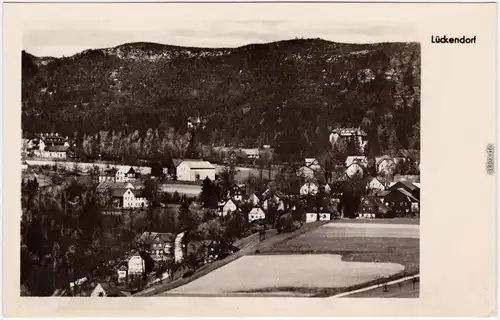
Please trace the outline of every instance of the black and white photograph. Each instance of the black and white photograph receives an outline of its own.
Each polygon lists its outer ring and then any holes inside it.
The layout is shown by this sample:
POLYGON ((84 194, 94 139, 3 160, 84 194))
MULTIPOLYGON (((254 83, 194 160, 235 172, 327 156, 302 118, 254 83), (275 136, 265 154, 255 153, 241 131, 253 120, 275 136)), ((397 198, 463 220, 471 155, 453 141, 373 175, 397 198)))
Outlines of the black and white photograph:
POLYGON ((384 28, 366 29, 314 21, 309 24, 268 20, 232 21, 229 16, 226 21, 203 21, 181 25, 164 23, 146 32, 140 29, 116 30, 87 21, 89 28, 33 29, 23 34, 22 66, 21 227, 21 297, 258 297, 349 298, 419 298, 420 273, 420 162, 421 46, 420 42, 384 40, 384 28), (355 33, 376 34, 375 40, 356 41, 355 33))

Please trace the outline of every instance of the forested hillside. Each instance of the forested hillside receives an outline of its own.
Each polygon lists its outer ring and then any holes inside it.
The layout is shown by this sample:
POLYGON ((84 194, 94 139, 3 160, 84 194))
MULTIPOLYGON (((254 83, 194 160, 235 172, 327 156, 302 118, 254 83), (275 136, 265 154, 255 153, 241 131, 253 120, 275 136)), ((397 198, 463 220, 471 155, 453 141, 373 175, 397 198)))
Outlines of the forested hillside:
POLYGON ((88 50, 70 57, 58 58, 40 58, 23 51, 22 68, 22 124, 24 135, 39 132, 56 131, 76 138, 86 153, 134 153, 141 157, 146 153, 172 154, 184 157, 203 144, 255 147, 264 144, 272 144, 283 159, 291 160, 307 154, 314 155, 326 148, 330 128, 338 126, 361 126, 369 135, 368 152, 373 155, 400 148, 420 149, 420 45, 415 43, 344 44, 315 39, 298 39, 226 49, 187 48, 147 43, 131 43, 108 49, 88 50), (196 132, 196 140, 186 129, 186 117, 198 115, 207 120, 206 128, 196 132))

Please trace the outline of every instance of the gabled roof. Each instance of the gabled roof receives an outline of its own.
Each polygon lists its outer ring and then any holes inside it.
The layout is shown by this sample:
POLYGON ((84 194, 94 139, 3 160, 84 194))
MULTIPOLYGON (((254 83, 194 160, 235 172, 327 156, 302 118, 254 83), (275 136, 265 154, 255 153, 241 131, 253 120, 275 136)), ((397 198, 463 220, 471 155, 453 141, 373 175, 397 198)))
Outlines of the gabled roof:
POLYGON ((352 164, 356 162, 360 163, 362 164, 367 162, 367 157, 365 156, 348 156, 346 159, 345 163, 346 167, 348 167, 352 164))
POLYGON ((127 188, 131 186, 130 185, 134 186, 134 184, 129 182, 119 182, 107 181, 103 181, 97 186, 97 190, 100 191, 102 191, 106 189, 129 189, 127 188))
POLYGON ((187 166, 191 169, 215 169, 215 166, 210 163, 211 162, 205 161, 194 160, 192 161, 182 161, 179 165, 183 164, 187 166))
POLYGON ((170 233, 147 232, 143 232, 137 241, 147 244, 151 244, 154 240, 159 239, 165 242, 169 242, 174 240, 174 235, 170 233))
POLYGON ((419 202, 419 200, 415 198, 412 194, 405 189, 403 188, 399 188, 396 190, 402 193, 406 196, 413 202, 419 202))
POLYGON ((230 202, 231 202, 237 207, 236 201, 232 200, 233 199, 229 199, 226 201, 225 202, 223 206, 225 206, 230 202))
POLYGON ((250 209, 249 214, 252 210, 256 209, 259 209, 263 212, 265 213, 265 211, 260 205, 257 205, 253 206, 251 210, 250 209))
POLYGON ((126 191, 130 189, 120 188, 116 188, 111 190, 112 197, 123 197, 126 191))
POLYGON ((391 190, 398 189, 400 185, 401 186, 408 189, 408 190, 413 191, 419 188, 411 182, 409 181, 398 181, 394 183, 388 188, 391 190))
POLYGON ((254 197, 258 199, 259 201, 260 199, 260 198, 257 194, 256 192, 252 192, 249 196, 248 198, 250 199, 250 198, 254 197))
POLYGON ((117 173, 118 172, 125 174, 133 174, 137 172, 133 169, 133 167, 131 166, 122 166, 118 169, 117 173))
POLYGON ((376 180, 381 183, 384 187, 388 187, 390 185, 390 181, 388 179, 378 176, 377 177, 373 177, 370 181, 370 182, 374 180, 376 180))
POLYGON ((143 190, 131 189, 131 191, 134 195, 136 197, 143 197, 143 190))
POLYGON ((379 208, 379 210, 386 212, 390 210, 390 208, 383 203, 379 198, 371 196, 367 196, 362 199, 361 203, 368 203, 368 205, 370 205, 375 206, 379 208))
POLYGON ((379 191, 377 194, 378 197, 383 197, 390 193, 390 191, 384 190, 383 191, 379 191))
POLYGON ((388 161, 392 161, 394 164, 394 161, 390 156, 384 155, 385 156, 375 157, 376 164, 377 168, 382 162, 386 160, 388 161))

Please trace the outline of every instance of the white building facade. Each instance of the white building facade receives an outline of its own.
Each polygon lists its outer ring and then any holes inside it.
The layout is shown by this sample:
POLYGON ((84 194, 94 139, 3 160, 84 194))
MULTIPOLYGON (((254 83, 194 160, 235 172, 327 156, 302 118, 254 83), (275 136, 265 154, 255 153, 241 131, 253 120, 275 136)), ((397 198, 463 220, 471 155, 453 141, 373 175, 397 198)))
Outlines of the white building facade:
POLYGON ((206 179, 207 177, 214 182, 215 178, 215 167, 210 162, 206 161, 184 161, 178 165, 176 169, 177 180, 184 181, 197 181, 206 179))

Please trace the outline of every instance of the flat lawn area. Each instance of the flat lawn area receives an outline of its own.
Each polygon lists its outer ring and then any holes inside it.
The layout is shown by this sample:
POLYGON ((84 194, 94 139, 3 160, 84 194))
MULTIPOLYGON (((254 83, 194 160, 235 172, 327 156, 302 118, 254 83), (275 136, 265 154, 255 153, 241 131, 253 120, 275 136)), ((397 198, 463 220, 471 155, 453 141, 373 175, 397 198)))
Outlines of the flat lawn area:
POLYGON ((169 292, 173 294, 189 294, 212 295, 219 294, 228 295, 232 293, 279 292, 295 292, 307 293, 311 295, 319 293, 323 289, 328 289, 350 287, 396 274, 404 269, 402 265, 391 263, 376 263, 348 262, 342 261, 341 256, 328 254, 314 254, 310 255, 273 255, 267 256, 263 255, 245 256, 196 280, 169 292))
POLYGON ((419 238, 415 236, 417 226, 403 226, 399 229, 392 226, 388 228, 377 226, 362 228, 354 226, 345 225, 345 227, 334 223, 330 223, 312 231, 291 239, 285 240, 265 249, 260 252, 264 254, 319 253, 341 254, 344 261, 374 262, 391 262, 403 265, 407 274, 417 273, 419 270, 419 238), (401 237, 397 236, 399 233, 401 237))
POLYGON ((332 221, 332 223, 359 223, 380 224, 393 224, 400 225, 398 224, 411 225, 418 225, 420 224, 419 219, 405 218, 395 218, 391 219, 340 219, 332 221))
POLYGON ((413 284, 411 280, 388 286, 386 292, 383 287, 381 287, 345 296, 347 298, 419 298, 419 282, 413 284))

